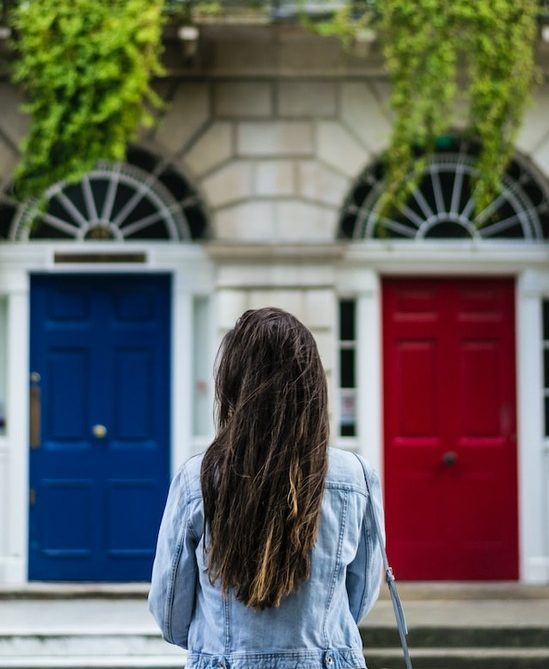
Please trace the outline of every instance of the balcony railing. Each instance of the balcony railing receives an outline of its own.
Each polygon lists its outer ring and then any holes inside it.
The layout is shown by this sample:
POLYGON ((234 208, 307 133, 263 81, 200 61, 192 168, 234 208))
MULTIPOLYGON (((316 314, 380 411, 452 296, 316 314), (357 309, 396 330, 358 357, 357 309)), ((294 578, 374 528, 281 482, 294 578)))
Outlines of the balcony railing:
MULTIPOLYGON (((241 17, 258 18, 275 21, 296 18, 301 11, 311 15, 328 14, 344 4, 344 0, 306 0, 305 2, 281 0, 219 0, 223 10, 217 15, 237 18, 241 17)), ((199 0, 165 0, 166 13, 171 15, 188 14, 199 4, 199 0)), ((0 0, 0 24, 7 25, 7 18, 10 10, 19 0, 0 0)))
MULTIPOLYGON (((326 16, 344 4, 346 0, 218 0, 218 4, 223 7, 222 11, 211 17, 228 18, 256 18, 274 22, 295 19, 302 12, 310 16, 326 16)), ((165 0, 166 13, 170 15, 189 15, 198 4, 200 0, 165 0)), ((0 26, 7 26, 9 10, 20 0, 0 0, 0 26)), ((540 21, 549 25, 549 0, 539 0, 540 16, 540 21)), ((366 5, 373 7, 382 4, 382 0, 359 0, 354 3, 359 13, 366 5)))

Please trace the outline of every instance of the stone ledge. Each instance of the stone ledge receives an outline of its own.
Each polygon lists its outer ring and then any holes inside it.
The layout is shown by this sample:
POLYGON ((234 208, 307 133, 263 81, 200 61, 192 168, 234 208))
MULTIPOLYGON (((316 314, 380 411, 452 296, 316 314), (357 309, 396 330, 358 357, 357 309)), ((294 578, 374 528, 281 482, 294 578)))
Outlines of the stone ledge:
MULTIPOLYGON (((396 583, 403 601, 463 600, 467 601, 472 600, 542 600, 549 599, 549 584, 530 584, 515 582, 419 582, 401 581, 396 583)), ((380 599, 385 600, 389 599, 388 587, 381 585, 380 599)))
POLYGON ((246 260, 252 263, 265 258, 293 260, 297 261, 320 260, 336 260, 343 256, 346 244, 332 242, 324 244, 295 243, 289 244, 265 243, 226 243, 213 241, 203 246, 209 257, 216 260, 232 260, 237 259, 246 260))
POLYGON ((149 593, 150 583, 58 583, 34 582, 20 585, 0 585, 0 599, 104 599, 144 599, 149 593))

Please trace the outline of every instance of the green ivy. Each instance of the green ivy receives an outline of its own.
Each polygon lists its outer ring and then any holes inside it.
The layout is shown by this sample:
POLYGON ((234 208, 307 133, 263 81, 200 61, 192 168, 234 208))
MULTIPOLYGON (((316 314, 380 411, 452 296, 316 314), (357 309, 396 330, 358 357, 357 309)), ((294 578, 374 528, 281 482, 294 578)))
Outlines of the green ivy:
POLYGON ((514 151, 514 143, 537 76, 534 56, 537 27, 538 4, 535 0, 382 0, 375 4, 370 0, 357 0, 346 3, 328 19, 316 25, 315 29, 321 34, 337 34, 347 45, 359 36, 365 25, 376 26, 392 85, 391 105, 396 115, 390 145, 386 154, 386 187, 380 206, 382 211, 402 204, 415 187, 439 137, 452 133, 457 125, 456 102, 458 94, 468 98, 467 135, 479 143, 481 148, 477 163, 478 173, 474 188, 476 212, 483 211, 500 191, 502 177, 514 151))
POLYGON ((59 180, 77 181, 101 159, 122 160, 129 142, 135 138, 140 125, 151 126, 153 119, 152 110, 161 106, 161 100, 150 87, 151 78, 164 73, 158 57, 161 52, 162 0, 25 0, 14 9, 11 18, 17 36, 15 47, 18 57, 14 63, 13 77, 24 89, 27 101, 23 109, 31 115, 31 126, 23 145, 22 159, 16 172, 16 194, 21 198, 41 196, 48 186, 59 180))
MULTIPOLYGON (((386 187, 381 208, 393 207, 404 201, 415 185, 439 137, 453 132, 456 125, 456 97, 465 91, 469 100, 467 134, 481 145, 475 193, 476 211, 482 211, 499 192, 502 176, 513 152, 516 135, 536 77, 534 58, 537 0, 377 0, 348 0, 336 12, 326 11, 330 18, 313 23, 304 10, 302 19, 322 35, 337 35, 348 45, 372 25, 379 34, 393 87, 391 102, 396 117, 386 160, 386 187)), ((22 160, 16 174, 17 191, 21 197, 38 196, 56 180, 78 181, 100 159, 122 160, 128 143, 135 138, 139 126, 152 124, 152 109, 162 104, 150 86, 151 77, 163 74, 159 60, 163 9, 191 19, 199 15, 221 15, 230 2, 177 0, 23 0, 13 12, 12 21, 17 35, 14 79, 24 87, 28 99, 25 109, 33 116, 30 131, 24 144, 22 160)), ((244 4, 256 7, 262 2, 250 0, 244 4)))

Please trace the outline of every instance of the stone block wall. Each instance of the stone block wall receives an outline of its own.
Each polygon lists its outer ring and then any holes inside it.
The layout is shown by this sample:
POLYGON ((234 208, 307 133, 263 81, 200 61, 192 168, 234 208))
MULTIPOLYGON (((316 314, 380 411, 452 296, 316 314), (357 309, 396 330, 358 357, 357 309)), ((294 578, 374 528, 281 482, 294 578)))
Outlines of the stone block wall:
MULTIPOLYGON (((381 155, 388 143, 391 129, 391 114, 388 104, 389 87, 386 80, 338 78, 296 80, 271 77, 258 79, 207 81, 192 84, 184 82, 174 84, 167 110, 156 129, 142 139, 150 148, 168 154, 197 186, 210 210, 214 238, 228 242, 328 242, 336 238, 339 210, 354 180, 364 168, 381 155)), ((549 116, 546 112, 549 84, 537 90, 535 103, 527 113, 517 144, 518 151, 528 155, 545 173, 549 175, 549 116)))
POLYGON ((390 119, 385 97, 387 91, 372 81, 317 80, 313 79, 288 80, 271 77, 258 79, 206 81, 198 83, 176 82, 170 91, 167 111, 155 129, 143 136, 142 141, 148 148, 171 158, 199 189, 210 211, 214 236, 217 240, 229 242, 328 242, 336 239, 339 209, 354 179, 386 146, 390 131, 390 119))
MULTIPOLYGON (((318 42, 289 31, 274 45, 269 40, 249 37, 245 45, 246 61, 231 62, 229 52, 242 53, 243 46, 232 42, 210 43, 213 72, 203 67, 201 76, 182 72, 157 83, 157 90, 167 103, 155 128, 142 132, 138 142, 155 153, 175 162, 202 194, 211 218, 213 237, 224 242, 260 242, 264 243, 329 242, 336 238, 340 207, 354 180, 364 168, 381 155, 389 140, 392 118, 388 102, 390 89, 386 76, 375 72, 361 76, 332 49, 329 53, 339 68, 337 76, 326 55, 317 50, 318 42), (323 63, 325 75, 321 76, 320 61, 314 66, 296 58, 300 47, 304 58, 313 51, 323 63), (268 53, 268 58, 255 76, 247 63, 261 63, 268 53), (295 56, 292 68, 280 66, 291 51, 295 56), (226 68, 220 72, 222 56, 226 68)), ((19 110, 22 99, 20 91, 4 79, 0 84, 0 195, 10 181, 19 157, 19 146, 28 126, 28 120, 19 110)), ((549 176, 549 87, 547 83, 538 88, 534 103, 527 112, 517 143, 517 149, 549 176)))

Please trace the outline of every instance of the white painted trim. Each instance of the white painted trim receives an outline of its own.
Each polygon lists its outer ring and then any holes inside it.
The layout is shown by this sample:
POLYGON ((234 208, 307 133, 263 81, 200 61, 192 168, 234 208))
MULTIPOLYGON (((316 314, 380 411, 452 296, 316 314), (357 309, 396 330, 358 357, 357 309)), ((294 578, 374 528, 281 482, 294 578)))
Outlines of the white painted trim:
POLYGON ((381 310, 380 284, 384 275, 445 276, 519 276, 517 287, 517 390, 521 580, 532 582, 549 581, 549 451, 543 449, 540 390, 541 362, 539 340, 540 298, 549 296, 549 246, 507 243, 490 244, 425 242, 412 244, 369 240, 368 244, 352 243, 322 261, 294 248, 292 258, 283 252, 257 258, 253 245, 241 245, 239 261, 211 258, 204 247, 160 242, 108 244, 108 252, 144 252, 145 264, 55 265, 55 251, 106 252, 104 243, 46 242, 0 244, 0 291, 8 296, 8 433, 1 441, 10 482, 0 481, 0 504, 9 504, 8 548, 0 558, 0 582, 18 583, 26 581, 28 494, 28 446, 29 272, 69 273, 168 272, 173 275, 172 352, 172 465, 174 469, 198 447, 209 441, 192 435, 192 371, 184 357, 192 355, 192 295, 212 295, 210 325, 212 362, 222 333, 216 291, 225 287, 245 291, 251 288, 291 286, 296 289, 323 286, 335 287, 336 294, 357 297, 357 350, 359 406, 366 408, 359 418, 358 448, 381 472, 383 459, 382 440, 381 310))
POLYGON ((359 434, 360 452, 379 473, 383 481, 383 440, 382 391, 381 300, 379 276, 371 274, 372 289, 367 292, 363 292, 358 295, 357 304, 357 384, 359 415, 359 434))
POLYGON ((28 513, 29 485, 28 468, 29 464, 27 435, 28 431, 29 315, 29 296, 28 277, 23 271, 16 276, 12 274, 7 282, 9 286, 7 316, 7 387, 6 410, 7 480, 1 483, 4 493, 4 503, 8 505, 5 554, 0 557, 0 579, 5 583, 23 582, 27 579, 28 545, 28 513))
POLYGON ((358 405, 361 409, 359 428, 359 449, 381 472, 383 460, 383 399, 381 357, 381 282, 384 276, 517 276, 515 308, 516 334, 517 433, 520 581, 535 583, 549 582, 549 452, 543 434, 541 330, 541 299, 549 297, 549 246, 527 246, 506 243, 489 245, 424 243, 420 244, 371 242, 350 246, 339 265, 336 283, 337 295, 356 295, 358 308, 357 363, 358 405))
POLYGON ((0 480, 0 504, 7 505, 7 512, 6 545, 0 556, 0 583, 18 584, 27 581, 29 476, 28 471, 28 389, 30 329, 29 277, 32 272, 101 274, 110 273, 153 273, 166 272, 172 274, 172 338, 171 457, 172 471, 191 454, 192 379, 191 356, 193 317, 192 304, 193 294, 210 295, 214 289, 214 267, 201 246, 158 242, 144 243, 74 243, 31 242, 0 244, 0 293, 6 295, 8 300, 7 319, 7 433, 2 438, 2 454, 7 463, 5 480, 0 480), (72 265, 54 264, 54 254, 59 251, 68 252, 104 253, 143 252, 147 261, 142 264, 115 264, 109 263, 72 265))
MULTIPOLYGON (((257 261, 252 254, 250 260, 236 263, 225 263, 218 266, 217 289, 266 289, 283 288, 300 290, 307 288, 333 287, 335 280, 335 266, 319 262, 296 258, 288 260, 273 259, 257 261)), ((255 253, 251 247, 250 254, 255 253)))
MULTIPOLYGON (((329 421, 330 439, 328 444, 347 450, 354 450, 361 451, 357 446, 357 436, 348 437, 340 436, 341 404, 342 391, 339 381, 341 374, 339 316, 339 306, 336 300, 336 304, 334 309, 335 319, 333 335, 331 339, 332 357, 333 363, 331 371, 331 378, 326 374, 328 395, 329 421)), ((355 351, 358 344, 358 334, 356 327, 355 332, 355 351)), ((343 299, 348 296, 341 295, 337 297, 343 299)), ((358 415, 357 417, 357 434, 358 436, 358 415)), ((358 396, 356 406, 358 407, 358 396)))
POLYGON ((549 472, 549 454, 544 446, 543 404, 542 391, 543 387, 542 328, 542 318, 541 301, 544 296, 549 299, 549 272, 543 273, 527 269, 520 276, 517 283, 517 393, 518 441, 519 523, 520 579, 526 582, 540 583, 549 581, 549 530, 548 526, 549 472))
POLYGON ((171 367, 171 415, 172 425, 171 470, 173 475, 182 463, 190 457, 191 453, 192 419, 192 335, 193 313, 192 296, 174 281, 172 300, 172 316, 173 320, 171 342, 172 362, 171 367))
POLYGON ((528 268, 536 268, 543 269, 549 267, 549 244, 522 242, 518 244, 507 240, 496 242, 448 241, 443 243, 431 241, 415 242, 404 242, 371 240, 367 242, 354 242, 348 246, 343 256, 343 261, 347 267, 354 266, 367 267, 383 274, 401 275, 408 273, 430 275, 470 275, 517 274, 528 268))
POLYGON ((219 315, 218 295, 216 293, 210 296, 209 313, 209 319, 210 335, 208 340, 208 344, 210 349, 210 384, 209 391, 210 405, 212 408, 212 433, 206 444, 204 441, 197 443, 197 447, 194 451, 205 450, 212 440, 215 431, 214 418, 215 384, 214 371, 215 359, 221 342, 219 335, 221 331, 219 315))

